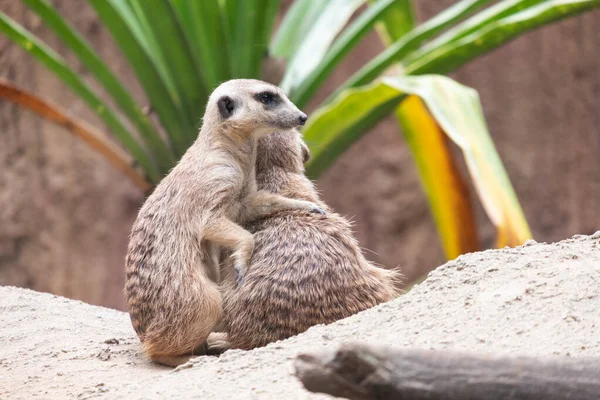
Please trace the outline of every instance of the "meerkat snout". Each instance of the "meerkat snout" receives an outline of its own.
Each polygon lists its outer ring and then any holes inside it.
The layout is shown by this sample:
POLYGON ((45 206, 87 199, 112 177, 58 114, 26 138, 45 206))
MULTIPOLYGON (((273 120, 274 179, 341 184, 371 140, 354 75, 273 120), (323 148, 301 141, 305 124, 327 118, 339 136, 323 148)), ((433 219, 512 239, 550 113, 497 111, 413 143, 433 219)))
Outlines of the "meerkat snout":
POLYGON ((299 117, 299 121, 300 125, 305 125, 306 122, 308 118, 306 114, 302 113, 301 113, 299 117))

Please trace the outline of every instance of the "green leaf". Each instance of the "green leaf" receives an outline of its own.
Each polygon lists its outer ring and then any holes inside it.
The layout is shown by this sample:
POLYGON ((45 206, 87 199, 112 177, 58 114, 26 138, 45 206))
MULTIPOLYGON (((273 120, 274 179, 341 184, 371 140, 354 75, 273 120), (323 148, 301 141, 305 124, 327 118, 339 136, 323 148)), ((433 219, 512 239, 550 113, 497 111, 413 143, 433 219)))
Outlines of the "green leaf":
POLYGON ((443 46, 455 41, 484 28, 494 22, 547 0, 504 0, 480 12, 458 25, 454 27, 402 60, 404 65, 408 64, 416 58, 421 57, 443 46))
POLYGON ((230 27, 232 42, 231 51, 232 69, 234 78, 257 78, 259 77, 256 71, 260 71, 260 65, 255 65, 256 62, 254 54, 256 42, 256 33, 259 22, 259 12, 260 8, 256 0, 245 0, 237 2, 233 13, 233 23, 230 27))
POLYGON ((173 0, 173 4, 185 29, 188 40, 192 46, 194 55, 198 58, 198 62, 202 67, 206 87, 212 91, 222 82, 232 78, 229 56, 230 51, 229 46, 227 18, 217 0, 190 1, 186 0, 173 0))
POLYGON ((48 25, 78 58, 102 85, 120 107, 123 112, 137 128, 157 162, 161 170, 169 170, 174 160, 170 151, 155 129, 150 121, 125 89, 124 85, 119 81, 84 38, 60 16, 56 10, 45 0, 22 0, 26 5, 40 16, 43 21, 48 25))
POLYGON ((22 47, 35 57, 72 89, 108 126, 148 175, 151 181, 155 182, 159 180, 158 170, 144 149, 140 146, 110 107, 96 95, 92 89, 69 67, 61 57, 45 44, 5 14, 0 11, 0 32, 4 33, 11 40, 22 47))
POLYGON ((306 78, 325 56, 331 44, 335 38, 348 22, 350 18, 359 7, 364 4, 365 0, 330 0, 320 14, 316 20, 312 21, 312 27, 307 31, 306 35, 296 51, 292 56, 288 64, 287 69, 282 81, 279 86, 287 93, 292 93, 299 83, 306 78))
POLYGON ((350 145, 381 119, 392 112, 406 95, 387 85, 377 82, 370 85, 346 90, 330 103, 320 108, 309 118, 306 126, 303 130, 304 138, 311 148, 311 158, 307 165, 307 173, 312 178, 316 178, 332 164, 337 156, 341 155, 350 145))
POLYGON ((502 236, 506 236, 511 244, 523 242, 532 237, 513 189, 488 132, 477 94, 474 90, 461 85, 447 77, 434 75, 393 77, 384 78, 369 85, 344 91, 331 103, 312 116, 304 130, 305 139, 311 147, 312 157, 307 166, 307 171, 314 177, 323 171, 340 154, 364 133, 364 126, 372 126, 394 109, 406 95, 417 95, 425 103, 435 120, 453 142, 459 146, 463 152, 471 176, 483 205, 490 219, 497 227, 502 236))
POLYGON ((455 23, 486 3, 491 0, 463 0, 455 4, 414 29, 402 37, 381 53, 370 61, 338 88, 334 93, 327 101, 335 97, 345 89, 366 84, 376 78, 389 67, 419 47, 421 43, 455 23))
POLYGON ((525 32, 591 9, 600 7, 600 0, 553 0, 531 7, 505 18, 493 22, 485 26, 480 30, 456 40, 433 49, 422 55, 416 55, 411 63, 406 66, 404 71, 408 74, 448 73, 469 61, 504 44, 525 32))
POLYGON ((295 0, 290 7, 279 27, 269 47, 270 55, 290 60, 297 51, 318 17, 327 5, 327 1, 303 0, 295 0))
POLYGON ((412 5, 412 0, 395 0, 393 6, 385 13, 379 26, 377 27, 380 35, 387 46, 399 39, 413 29, 415 24, 415 20, 414 11, 412 5))
MULTIPOLYGON (((178 95, 172 78, 168 72, 168 68, 155 37, 152 33, 152 29, 149 23, 139 8, 133 5, 128 1, 120 1, 116 0, 112 4, 115 10, 126 23, 127 27, 135 37, 143 49, 154 63, 160 75, 169 91, 174 92, 178 95)), ((182 101, 178 100, 179 104, 182 101)))
MULTIPOLYGON (((144 35, 156 45, 152 55, 160 58, 165 66, 167 74, 181 98, 181 108, 187 116, 189 124, 194 125, 201 119, 208 94, 205 82, 202 78, 201 68, 197 63, 177 15, 169 0, 153 0, 151 7, 143 0, 128 0, 128 3, 144 28, 144 35)), ((196 137, 196 129, 186 133, 186 145, 190 144, 196 137)))
POLYGON ((189 142, 189 136, 196 132, 196 125, 190 123, 187 116, 182 109, 182 101, 177 91, 165 79, 164 73, 161 73, 155 60, 150 55, 151 45, 142 40, 143 32, 131 11, 125 3, 119 0, 88 0, 108 29, 135 72, 161 122, 173 144, 173 148, 177 157, 181 156, 185 151, 189 142))
POLYGON ((262 62, 267 56, 269 43, 273 29, 280 1, 278 0, 263 0, 261 3, 262 11, 258 15, 258 22, 255 28, 255 44, 253 48, 253 58, 251 64, 256 68, 251 74, 260 78, 262 67, 262 62))
MULTIPOLYGON (((226 35, 228 43, 231 43, 233 36, 233 32, 235 28, 235 22, 234 20, 238 4, 238 0, 218 0, 224 22, 224 27, 226 27, 226 35)), ((233 56, 231 52, 231 46, 229 46, 230 53, 228 56, 231 60, 233 56)))
POLYGON ((304 107, 325 80, 341 61, 371 29, 378 19, 397 4, 397 0, 378 0, 356 19, 349 27, 345 29, 327 52, 325 56, 306 78, 295 84, 298 88, 290 94, 290 99, 300 108, 304 107))

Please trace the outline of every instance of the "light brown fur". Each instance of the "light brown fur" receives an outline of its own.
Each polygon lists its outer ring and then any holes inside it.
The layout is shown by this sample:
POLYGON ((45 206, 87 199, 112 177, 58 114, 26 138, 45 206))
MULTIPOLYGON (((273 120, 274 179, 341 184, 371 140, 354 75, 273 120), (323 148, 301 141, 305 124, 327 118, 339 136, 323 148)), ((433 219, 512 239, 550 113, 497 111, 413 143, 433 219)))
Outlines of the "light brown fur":
MULTIPOLYGON (((231 281, 231 263, 224 263, 224 328, 227 333, 212 334, 207 343, 214 353, 230 348, 251 349, 298 334, 317 324, 328 324, 392 299, 399 295, 400 271, 377 268, 365 259, 352 233, 350 223, 340 215, 328 211, 326 216, 297 211, 283 211, 250 223, 244 227, 254 234, 255 248, 244 284, 239 288, 231 281)), ((309 153, 299 134, 295 138, 286 133, 277 133, 261 139, 258 147, 256 180, 259 189, 317 203, 324 207, 312 183, 304 176, 303 159, 309 153)))
POLYGON ((241 280, 252 253, 254 242, 252 235, 239 224, 286 209, 319 210, 314 203, 286 198, 269 192, 257 191, 255 179, 256 145, 258 138, 278 130, 291 128, 302 124, 307 118, 283 94, 279 88, 255 80, 235 80, 226 82, 217 88, 210 97, 198 138, 168 175, 159 184, 143 205, 132 230, 126 262, 126 278, 125 295, 129 308, 132 323, 143 344, 144 351, 155 361, 169 365, 176 365, 185 361, 193 354, 203 354, 205 340, 221 318, 222 300, 218 285, 220 248, 232 250, 232 260, 241 280), (260 93, 276 93, 277 104, 260 101, 260 93))

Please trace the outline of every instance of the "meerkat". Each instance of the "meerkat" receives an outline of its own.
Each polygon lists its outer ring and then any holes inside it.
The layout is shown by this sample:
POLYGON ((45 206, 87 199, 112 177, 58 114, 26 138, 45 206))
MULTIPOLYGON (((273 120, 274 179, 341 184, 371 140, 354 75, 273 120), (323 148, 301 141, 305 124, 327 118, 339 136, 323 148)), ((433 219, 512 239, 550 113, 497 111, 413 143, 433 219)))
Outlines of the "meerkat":
POLYGON ((255 179, 256 145, 259 138, 279 130, 293 128, 304 124, 307 118, 276 86, 254 80, 231 80, 220 85, 209 97, 199 135, 178 163, 159 184, 143 205, 132 228, 126 261, 126 275, 125 296, 129 308, 132 324, 150 358, 158 363, 174 366, 186 361, 194 354, 202 354, 206 338, 221 319, 222 297, 218 287, 219 273, 219 254, 223 248, 231 250, 236 280, 241 285, 254 245, 253 235, 239 224, 286 209, 300 209, 320 213, 324 212, 317 204, 301 199, 286 198, 276 193, 257 190, 255 179))
POLYGON ((230 348, 251 349, 298 334, 317 324, 328 324, 397 297, 400 293, 401 275, 399 270, 387 270, 375 266, 366 260, 352 232, 351 225, 345 218, 333 212, 321 201, 313 184, 304 174, 304 163, 310 157, 310 153, 300 134, 291 135, 287 132, 279 132, 260 139, 258 148, 256 180, 259 189, 316 203, 328 211, 326 216, 291 210, 283 211, 249 223, 244 227, 254 234, 255 248, 244 284, 238 288, 231 276, 231 263, 224 263, 223 272, 223 331, 211 334, 208 343, 210 353, 218 353, 230 348))

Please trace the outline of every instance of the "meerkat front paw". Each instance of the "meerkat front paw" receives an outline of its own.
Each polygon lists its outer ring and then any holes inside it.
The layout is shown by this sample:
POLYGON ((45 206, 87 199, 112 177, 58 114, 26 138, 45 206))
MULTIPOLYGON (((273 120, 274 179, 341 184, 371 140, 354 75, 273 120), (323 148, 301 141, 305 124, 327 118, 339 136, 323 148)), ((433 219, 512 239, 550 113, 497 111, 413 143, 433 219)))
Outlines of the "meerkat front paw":
POLYGON ((238 286, 242 286, 244 279, 246 270, 246 266, 241 261, 237 260, 236 260, 234 264, 234 279, 238 286))
POLYGON ((301 201, 302 207, 300 208, 307 210, 311 213, 317 213, 322 215, 326 215, 326 211, 315 203, 308 201, 301 201))
POLYGON ((237 254, 233 254, 234 262, 234 278, 237 286, 241 286, 243 284, 249 262, 249 256, 248 258, 240 256, 237 254))
POLYGON ((315 207, 310 210, 311 213, 317 213, 322 215, 326 215, 326 211, 322 208, 318 206, 315 203, 315 207))
POLYGON ((254 247, 254 240, 251 233, 242 229, 238 232, 239 236, 237 239, 238 243, 236 247, 236 251, 230 256, 233 260, 234 279, 238 286, 241 286, 244 280, 247 269, 249 267, 254 247))

